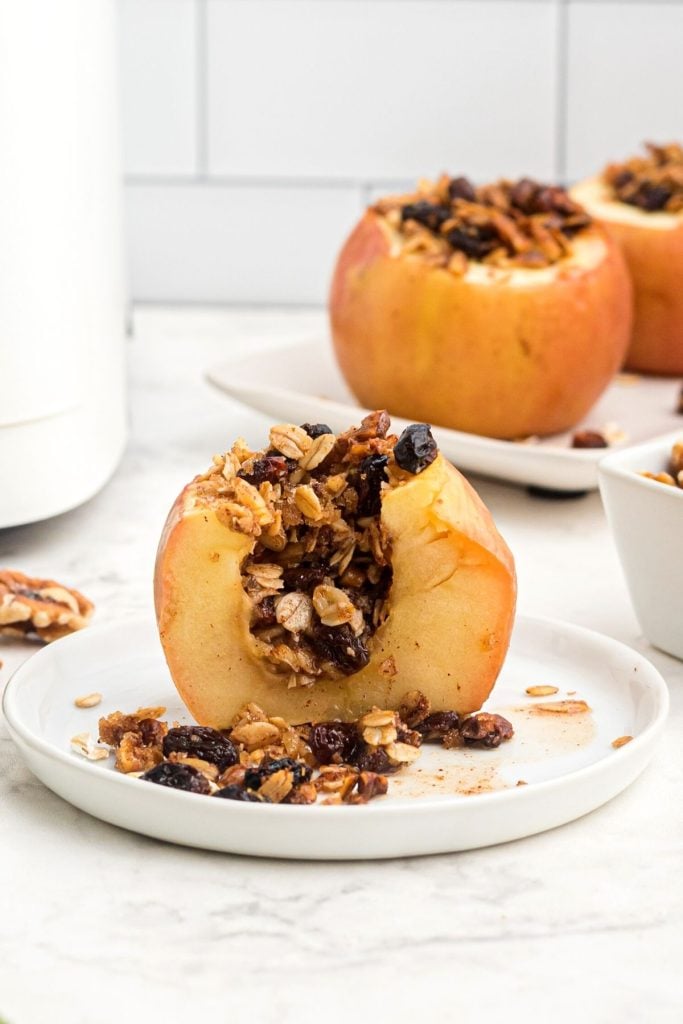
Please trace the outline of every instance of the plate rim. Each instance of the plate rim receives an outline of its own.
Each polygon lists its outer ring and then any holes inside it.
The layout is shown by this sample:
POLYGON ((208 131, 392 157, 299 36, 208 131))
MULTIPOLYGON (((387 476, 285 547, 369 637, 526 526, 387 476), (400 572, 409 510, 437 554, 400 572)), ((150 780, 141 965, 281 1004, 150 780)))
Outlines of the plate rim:
MULTIPOLYGON (((83 636, 116 632, 123 628, 156 628, 150 616, 139 615, 93 626, 63 638, 37 651, 14 670, 5 687, 2 699, 2 710, 11 738, 21 751, 22 743, 38 754, 79 772, 98 773, 104 785, 135 786, 140 795, 139 779, 111 770, 103 771, 97 764, 60 749, 28 728, 17 714, 15 692, 21 684, 22 675, 35 658, 50 657, 56 645, 79 643, 83 636)), ((590 764, 529 786, 517 787, 470 795, 466 800, 459 793, 409 798, 404 802, 377 802, 372 805, 371 815, 391 815, 407 813, 427 814, 441 808, 446 813, 457 813, 459 807, 471 806, 474 799, 476 806, 492 806, 509 800, 512 792, 523 802, 566 786, 567 780, 580 785, 603 771, 610 752, 590 764)), ((558 629, 580 639, 598 639, 613 649, 629 652, 638 665, 644 668, 657 699, 654 717, 641 733, 620 749, 620 756, 627 765, 649 749, 663 730, 669 711, 669 690, 662 675, 649 659, 624 642, 584 626, 553 617, 518 614, 515 625, 523 622, 527 629, 537 624, 547 628, 558 629)), ((325 813, 330 809, 321 804, 313 807, 292 805, 248 805, 232 801, 217 801, 232 808, 232 813, 245 814, 254 813, 251 808, 258 806, 268 814, 310 818, 312 814, 325 813)), ((196 794, 156 786, 169 796, 184 801, 191 799, 196 807, 196 794)), ((368 813, 367 806, 347 806, 345 816, 364 818, 368 813)), ((154 787, 149 787, 150 798, 154 798, 154 787)))

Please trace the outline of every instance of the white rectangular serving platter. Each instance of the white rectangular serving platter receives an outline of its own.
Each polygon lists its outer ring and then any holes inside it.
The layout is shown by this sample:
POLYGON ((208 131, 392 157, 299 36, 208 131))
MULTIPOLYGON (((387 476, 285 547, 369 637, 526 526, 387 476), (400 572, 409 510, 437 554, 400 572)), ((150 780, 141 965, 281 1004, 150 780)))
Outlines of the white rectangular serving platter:
MULTIPOLYGON (((498 440, 436 426, 433 433, 442 451, 459 469, 517 484, 564 492, 595 490, 598 486, 598 463, 607 453, 605 449, 571 449, 572 434, 578 429, 619 430, 625 435, 608 450, 647 441, 683 427, 683 417, 676 412, 681 381, 677 379, 644 377, 625 374, 618 376, 580 424, 572 431, 547 438, 513 442, 498 440)), ((211 367, 206 374, 210 383, 230 396, 279 422, 326 422, 337 432, 355 423, 368 411, 358 405, 342 378, 329 341, 322 339, 312 339, 281 347, 255 351, 211 367)), ((399 433, 409 421, 392 416, 393 428, 399 433)))

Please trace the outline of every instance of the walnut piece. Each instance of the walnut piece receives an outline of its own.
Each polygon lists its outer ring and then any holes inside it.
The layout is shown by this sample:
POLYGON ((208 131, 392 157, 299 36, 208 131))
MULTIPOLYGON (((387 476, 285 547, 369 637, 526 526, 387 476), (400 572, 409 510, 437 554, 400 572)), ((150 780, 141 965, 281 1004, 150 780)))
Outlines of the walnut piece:
POLYGON ((36 638, 47 643, 85 627, 92 617, 94 605, 78 591, 67 587, 53 580, 34 578, 13 570, 0 570, 0 635, 36 638))

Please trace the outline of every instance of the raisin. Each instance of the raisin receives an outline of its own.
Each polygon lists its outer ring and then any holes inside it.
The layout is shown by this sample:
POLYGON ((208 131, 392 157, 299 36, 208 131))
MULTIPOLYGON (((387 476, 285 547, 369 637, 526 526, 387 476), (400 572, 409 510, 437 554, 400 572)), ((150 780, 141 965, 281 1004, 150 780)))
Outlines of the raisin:
POLYGON ((401 213, 402 222, 413 220, 423 225, 432 231, 437 232, 443 223, 451 217, 451 210, 447 207, 424 200, 402 206, 401 213))
POLYGON ((331 427, 324 423, 318 423, 314 424, 308 423, 302 423, 301 427, 307 434, 310 438, 314 439, 325 434, 333 434, 331 427))
POLYGON ((634 178, 633 173, 627 170, 622 170, 617 174, 612 183, 615 189, 620 189, 632 182, 634 178))
POLYGON ((312 772, 309 766, 290 757, 283 757, 272 760, 265 764, 251 767, 247 769, 244 780, 245 786, 250 789, 258 789, 266 778, 278 771, 285 769, 292 772, 294 786, 310 781, 312 772))
POLYGON ((602 434, 596 431, 588 430, 583 430, 574 434, 572 440, 572 448, 581 449, 596 449, 608 447, 608 442, 602 434))
POLYGON ((162 762, 144 773, 140 779, 171 788, 206 795, 210 794, 210 784, 204 775, 192 766, 176 763, 162 762))
POLYGON ((463 251, 469 258, 481 259, 491 253, 500 243, 494 230, 486 226, 466 230, 456 227, 448 231, 445 237, 452 248, 463 251))
POLYGON ((329 661, 343 674, 348 675, 360 670, 368 664, 370 657, 366 644, 361 637, 356 637, 348 624, 335 627, 319 624, 308 639, 311 645, 319 655, 329 661))
POLYGON ((257 794, 247 790, 237 785, 233 784, 218 790, 214 795, 215 797, 225 799, 247 802, 268 802, 257 794))
POLYGON ((163 751, 165 758, 175 752, 185 754, 215 764, 222 771, 238 762, 238 753, 232 741, 216 730, 208 727, 194 726, 181 726, 170 729, 163 741, 163 751))
POLYGON ((460 726, 460 733, 466 745, 488 748, 498 747, 502 742, 510 739, 514 731, 510 722, 501 716, 487 713, 478 713, 467 718, 460 726))
POLYGON ((275 626, 277 621, 276 617, 275 600, 273 596, 267 596, 254 606, 252 612, 252 626, 255 628, 263 628, 275 626))
POLYGON ((299 565, 291 567, 283 571, 283 578, 285 585, 287 591, 294 590, 302 592, 309 592, 322 583, 328 572, 327 568, 319 564, 311 564, 303 563, 299 565))
POLYGON ((671 191, 666 186, 644 183, 641 187, 637 196, 637 205, 642 208, 650 212, 664 209, 672 195, 671 191))
POLYGON ((401 468, 414 474, 418 474, 434 461, 438 453, 438 449, 428 424, 412 424, 403 431, 394 448, 394 456, 397 463, 401 468))
POLYGON ((353 763, 358 767, 361 772, 371 772, 380 775, 384 775, 396 773, 400 769, 401 765, 397 763, 393 763, 386 752, 383 747, 372 747, 363 743, 363 747, 353 763))
POLYGON ((431 713, 421 721, 417 723, 414 727, 422 736, 425 742, 432 742, 441 740, 450 731, 459 728, 460 722, 459 715, 453 711, 444 711, 431 713))
POLYGON ((472 202, 476 201, 476 195, 474 187, 466 177, 462 176, 450 180, 448 187, 449 198, 453 201, 459 199, 463 199, 472 202))
POLYGON ((358 494, 357 514, 362 517, 375 515, 379 514, 381 507, 381 483, 386 480, 386 468, 389 458, 385 455, 371 455, 363 459, 358 468, 357 474, 354 474, 354 484, 358 494))
POLYGON ((361 745, 361 741, 357 730, 354 724, 332 721, 316 723, 311 729, 308 741, 310 747, 318 763, 322 765, 341 762, 352 763, 361 745))
POLYGON ((284 478, 287 474, 289 469, 288 460, 280 455, 268 455, 253 461, 250 469, 241 468, 236 475, 251 484, 257 486, 264 482, 276 483, 284 478))
POLYGON ((531 213, 533 208, 533 201, 538 190, 538 186, 533 180, 526 178, 522 178, 513 185, 510 192, 510 203, 525 213, 531 213))

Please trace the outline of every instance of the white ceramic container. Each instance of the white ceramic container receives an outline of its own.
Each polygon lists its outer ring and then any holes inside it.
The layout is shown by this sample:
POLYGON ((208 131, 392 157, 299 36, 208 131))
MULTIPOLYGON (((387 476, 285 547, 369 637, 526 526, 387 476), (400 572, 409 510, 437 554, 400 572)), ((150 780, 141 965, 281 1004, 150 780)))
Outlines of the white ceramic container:
POLYGON ((683 660, 683 576, 680 565, 680 553, 683 540, 683 490, 641 476, 642 471, 657 473, 667 470, 672 446, 676 441, 683 441, 683 421, 680 431, 641 445, 608 455, 599 464, 600 489, 636 614, 645 635, 653 645, 683 660))
POLYGON ((106 480, 116 466, 124 444, 124 347, 125 319, 115 18, 115 0, 25 0, 0 4, 0 306, 0 528, 50 517, 86 501, 106 480))

